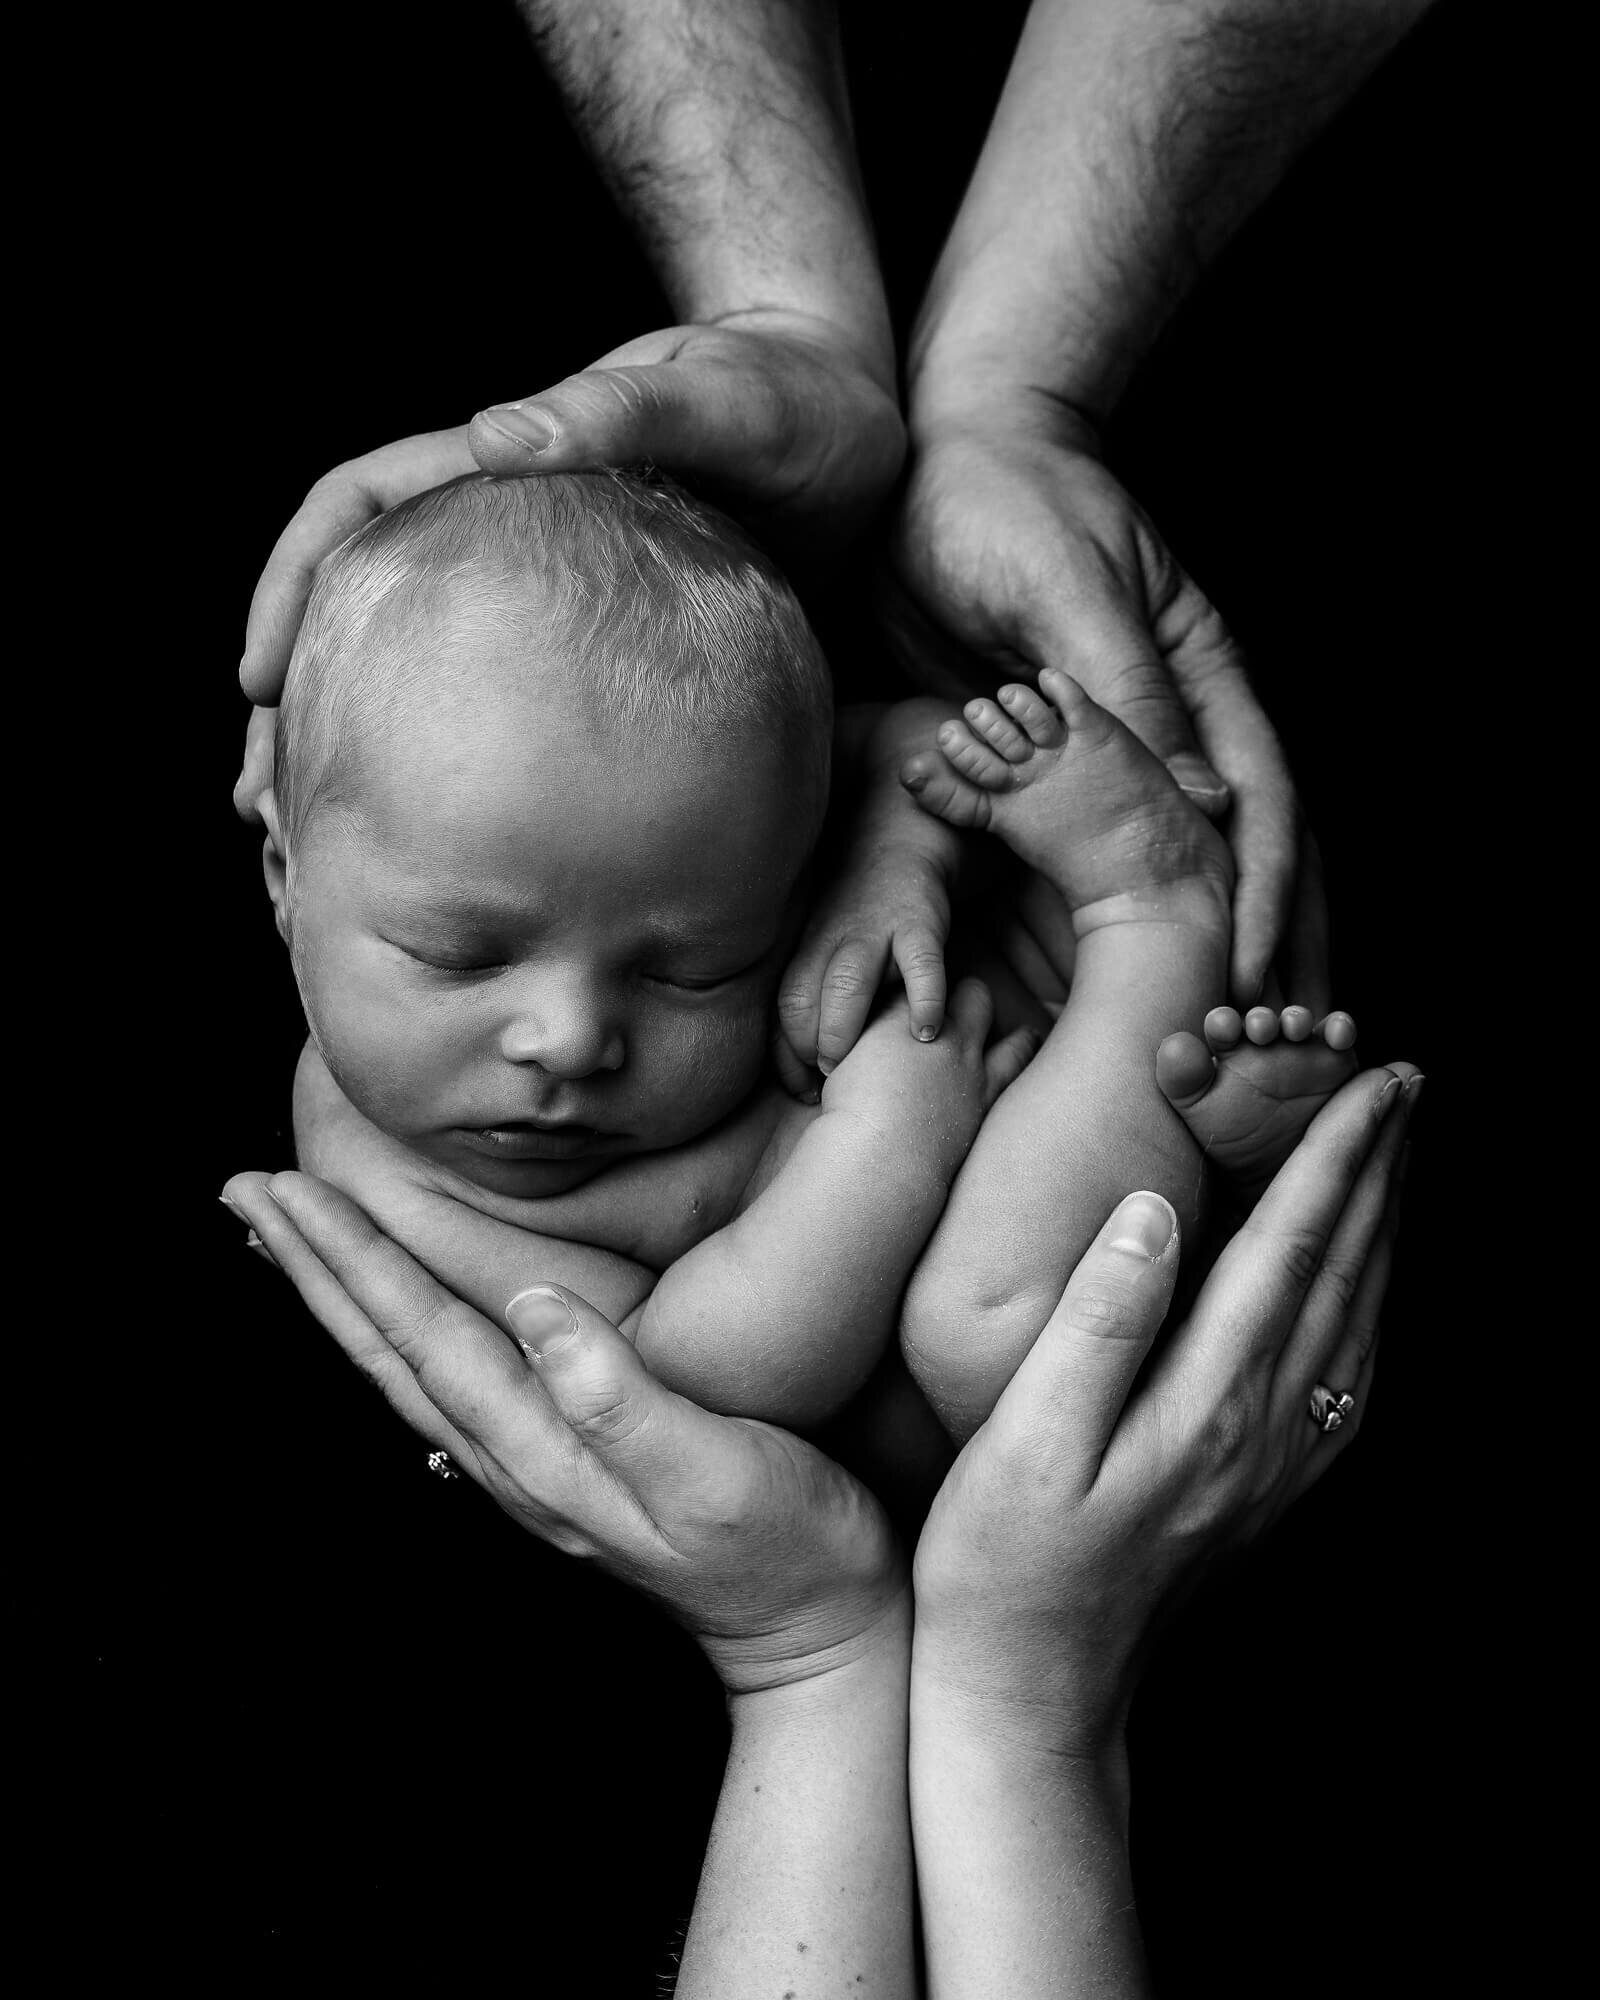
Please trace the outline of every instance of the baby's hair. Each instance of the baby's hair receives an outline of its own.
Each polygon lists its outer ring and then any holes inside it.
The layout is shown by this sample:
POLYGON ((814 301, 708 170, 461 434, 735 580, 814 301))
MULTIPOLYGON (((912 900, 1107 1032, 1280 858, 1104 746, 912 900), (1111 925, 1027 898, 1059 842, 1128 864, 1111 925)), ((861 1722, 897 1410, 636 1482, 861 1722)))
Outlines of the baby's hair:
POLYGON ((627 736, 645 732, 672 741, 755 739, 777 747, 795 791, 795 809, 819 824, 827 789, 832 706, 828 669, 795 595, 770 559, 730 520, 656 474, 596 472, 511 480, 477 473, 424 493, 373 519, 320 564, 292 657, 276 732, 276 794, 285 849, 291 854, 317 811, 352 803, 360 745, 395 721, 406 693, 424 690, 448 670, 439 658, 440 623, 509 632, 548 631, 572 685, 627 736))

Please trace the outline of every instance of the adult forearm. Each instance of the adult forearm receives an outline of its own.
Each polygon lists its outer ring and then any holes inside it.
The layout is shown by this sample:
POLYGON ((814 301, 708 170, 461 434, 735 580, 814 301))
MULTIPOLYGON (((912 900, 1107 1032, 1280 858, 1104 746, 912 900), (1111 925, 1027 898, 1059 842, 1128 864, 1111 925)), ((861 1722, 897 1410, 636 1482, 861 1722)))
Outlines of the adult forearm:
POLYGON ((929 2000, 1085 2000, 1131 2000, 1150 1991, 1128 1865, 1126 1767, 1120 1736, 1097 1762, 1070 1758, 1037 1742, 1028 1726, 1011 1727, 978 1714, 972 1702, 932 1690, 919 1670, 912 1687, 910 1793, 929 2000))
POLYGON ((981 158, 930 287, 912 345, 913 427, 994 387, 1053 395, 1098 419, 1110 410, 1139 360, 1202 269, 1279 179, 1290 162, 1423 11, 1429 0, 1034 0, 981 158))
POLYGON ((518 0, 548 68, 606 184, 633 223, 678 315, 688 323, 765 310, 813 315, 844 331, 886 387, 893 383, 892 339, 856 162, 833 0, 518 0))
POLYGON ((909 2000, 913 1992, 913 1893, 906 1776, 909 1609, 903 1601, 888 1616, 861 1659, 795 1685, 733 1697, 731 1749, 676 1991, 679 2000, 721 2000, 736 1994, 851 1992, 881 2000, 909 2000))

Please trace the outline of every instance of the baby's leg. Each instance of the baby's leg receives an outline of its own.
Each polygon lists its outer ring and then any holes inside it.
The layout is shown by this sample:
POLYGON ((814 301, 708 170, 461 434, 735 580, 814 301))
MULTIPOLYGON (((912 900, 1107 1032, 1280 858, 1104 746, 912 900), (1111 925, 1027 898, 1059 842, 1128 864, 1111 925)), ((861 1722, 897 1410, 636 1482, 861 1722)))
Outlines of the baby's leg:
POLYGON ((913 1374, 953 1434, 965 1437, 983 1420, 1058 1301, 1067 1277, 1117 1201, 1133 1187, 1150 1187, 1168 1196, 1186 1225, 1196 1218, 1201 1176, 1200 1149, 1156 1082, 1154 1053, 1166 1036, 1197 1031, 1226 988, 1232 863, 1225 844, 1138 740, 1063 673, 1046 669, 1037 692, 1018 685, 967 706, 966 721, 945 724, 938 749, 908 763, 904 780, 925 808, 954 823, 993 831, 1058 890, 1072 910, 1077 946, 1070 996, 1037 1057, 988 1114, 907 1295, 901 1341, 913 1374))

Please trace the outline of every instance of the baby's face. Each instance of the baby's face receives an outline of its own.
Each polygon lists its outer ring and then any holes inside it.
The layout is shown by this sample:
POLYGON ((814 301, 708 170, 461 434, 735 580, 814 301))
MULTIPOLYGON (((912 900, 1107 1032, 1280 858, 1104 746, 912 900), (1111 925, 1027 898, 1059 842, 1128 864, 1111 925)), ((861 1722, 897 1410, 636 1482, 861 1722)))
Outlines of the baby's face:
POLYGON ((479 713, 432 718, 368 760, 352 824, 328 815, 309 830, 293 869, 293 944, 303 1000, 318 1048, 347 1097, 381 1129, 475 1183, 508 1195, 541 1196, 575 1186, 617 1158, 680 1144, 726 1116, 756 1085, 764 1063, 769 1010, 810 838, 773 751, 677 750, 647 741, 602 748, 579 710, 564 701, 509 717, 498 702, 479 713))

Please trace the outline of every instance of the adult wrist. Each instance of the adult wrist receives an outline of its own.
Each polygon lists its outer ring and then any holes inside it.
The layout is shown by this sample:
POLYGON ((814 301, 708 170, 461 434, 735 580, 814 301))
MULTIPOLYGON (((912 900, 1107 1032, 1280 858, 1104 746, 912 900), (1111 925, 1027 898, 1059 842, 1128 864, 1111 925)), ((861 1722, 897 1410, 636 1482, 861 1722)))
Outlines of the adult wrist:
POLYGON ((819 1639, 818 1627, 829 1621, 813 1616, 786 1657, 783 1634, 762 1633, 757 1646, 737 1639, 700 1637, 701 1647, 724 1686, 731 1721, 737 1729, 806 1727, 840 1707, 848 1708, 877 1692, 887 1680, 904 1682, 909 1675, 912 1643, 912 1606, 909 1585, 902 1571, 885 1583, 882 1595, 869 1611, 856 1603, 838 1609, 836 1630, 819 1639))
POLYGON ((908 383, 907 430, 913 454, 921 455, 954 438, 983 442, 1021 437, 1060 449, 1076 450, 1103 457, 1102 428, 1109 412, 1090 397, 1080 397, 1049 381, 1044 371, 1003 365, 993 356, 975 355, 970 362, 941 363, 937 369, 908 383))

